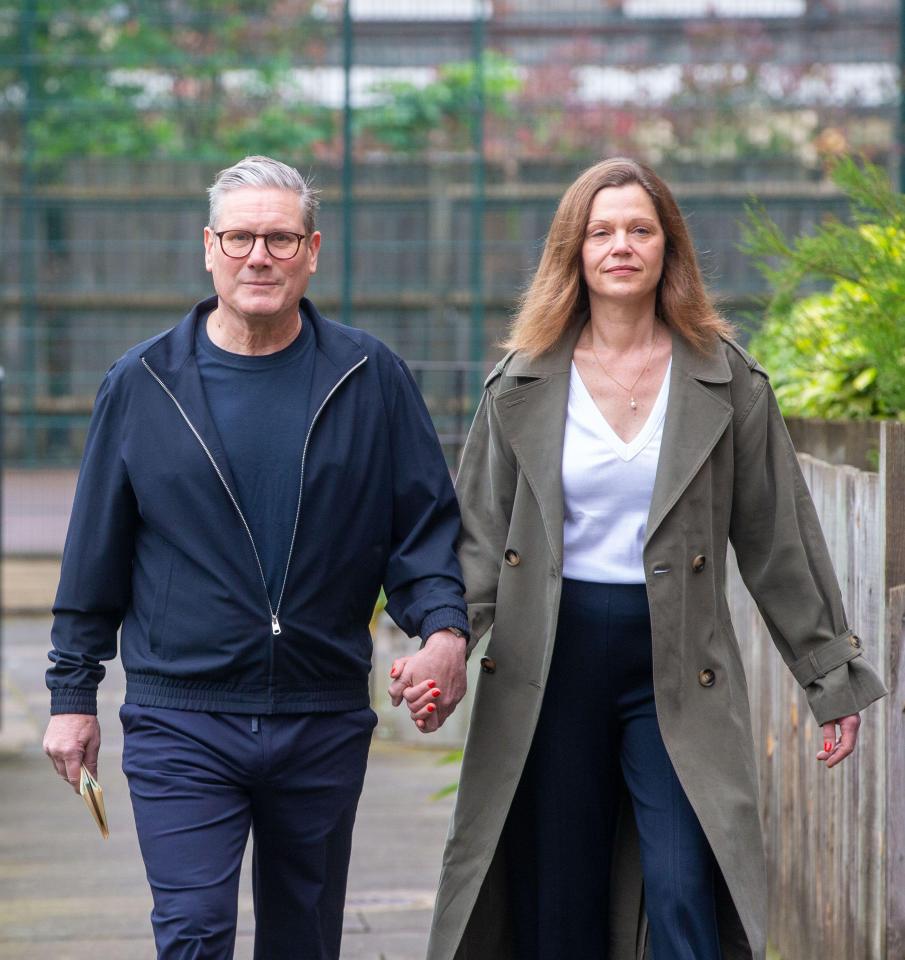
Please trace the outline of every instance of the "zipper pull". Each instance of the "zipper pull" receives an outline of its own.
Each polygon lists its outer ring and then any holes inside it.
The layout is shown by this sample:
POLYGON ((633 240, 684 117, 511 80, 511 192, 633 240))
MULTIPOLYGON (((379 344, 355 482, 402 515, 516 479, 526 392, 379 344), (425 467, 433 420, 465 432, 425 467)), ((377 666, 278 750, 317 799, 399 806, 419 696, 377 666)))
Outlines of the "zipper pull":
POLYGON ((281 633, 281 628, 276 614, 272 614, 272 634, 275 636, 279 636, 281 633))

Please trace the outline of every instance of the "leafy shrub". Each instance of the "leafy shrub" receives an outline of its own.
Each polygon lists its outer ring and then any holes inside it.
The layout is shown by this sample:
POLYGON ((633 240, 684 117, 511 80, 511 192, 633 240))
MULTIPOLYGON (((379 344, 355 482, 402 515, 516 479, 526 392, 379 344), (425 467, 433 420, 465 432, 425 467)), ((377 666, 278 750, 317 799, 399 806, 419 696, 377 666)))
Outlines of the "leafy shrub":
POLYGON ((509 116, 513 113, 509 99, 520 90, 522 83, 515 63, 494 51, 486 51, 483 55, 479 73, 474 61, 444 63, 438 68, 436 79, 423 86, 407 80, 387 81, 374 84, 369 91, 379 99, 378 105, 362 111, 359 123, 360 129, 370 134, 377 143, 399 152, 414 152, 433 146, 460 150, 467 149, 472 139, 471 127, 478 108, 476 97, 480 88, 484 111, 491 116, 509 116))
POLYGON ((787 241, 761 206, 749 206, 743 230, 743 249, 754 257, 772 290, 763 325, 751 342, 751 349, 769 370, 784 414, 831 419, 861 419, 873 417, 905 419, 905 196, 896 192, 881 168, 847 158, 837 161, 831 176, 851 202, 851 224, 829 217, 814 234, 787 241), (802 286, 815 283, 828 289, 802 296, 802 286))

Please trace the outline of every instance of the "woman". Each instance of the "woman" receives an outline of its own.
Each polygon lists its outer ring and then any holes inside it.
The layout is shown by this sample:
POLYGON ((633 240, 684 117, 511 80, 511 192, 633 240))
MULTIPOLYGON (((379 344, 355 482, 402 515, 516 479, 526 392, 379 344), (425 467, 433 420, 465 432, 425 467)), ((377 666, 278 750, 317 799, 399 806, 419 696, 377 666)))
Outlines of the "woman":
MULTIPOLYGON (((472 645, 493 625, 476 697, 432 929, 428 960, 562 960, 575 957, 616 960, 738 960, 765 956, 766 884, 758 810, 754 748, 743 668, 724 595, 727 539, 732 541, 745 582, 760 606, 777 648, 805 690, 825 741, 818 759, 833 767, 854 749, 861 710, 885 692, 847 623, 824 540, 765 373, 736 343, 706 295, 685 223, 668 188, 651 170, 631 160, 611 158, 585 171, 566 192, 555 215, 539 267, 511 331, 510 352, 491 374, 464 452, 457 484, 464 524, 460 548, 469 604, 472 645)), ((411 702, 416 723, 425 719, 425 697, 411 702)))

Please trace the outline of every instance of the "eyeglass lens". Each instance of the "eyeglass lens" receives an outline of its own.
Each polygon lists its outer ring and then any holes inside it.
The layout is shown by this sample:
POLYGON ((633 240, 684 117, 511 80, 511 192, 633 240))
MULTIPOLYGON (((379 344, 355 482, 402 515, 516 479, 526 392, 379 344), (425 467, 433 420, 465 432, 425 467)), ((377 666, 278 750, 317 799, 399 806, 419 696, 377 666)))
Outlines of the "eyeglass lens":
MULTIPOLYGON (((274 232, 264 235, 265 247, 271 255, 278 259, 291 259, 298 251, 302 237, 296 234, 287 232, 274 232)), ((241 257, 250 253, 256 240, 256 235, 248 231, 236 230, 231 230, 220 233, 220 241, 223 252, 228 256, 235 257, 241 257)))

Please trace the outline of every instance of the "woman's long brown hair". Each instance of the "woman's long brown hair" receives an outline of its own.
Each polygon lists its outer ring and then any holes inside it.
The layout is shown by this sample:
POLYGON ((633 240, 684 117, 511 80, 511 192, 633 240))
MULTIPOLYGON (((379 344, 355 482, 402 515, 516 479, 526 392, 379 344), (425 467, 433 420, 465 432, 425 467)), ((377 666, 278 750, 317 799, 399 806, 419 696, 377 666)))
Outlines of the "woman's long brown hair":
POLYGON ((707 292, 687 227, 671 191, 651 169, 630 158, 611 158, 599 162, 582 173, 566 191, 554 216, 537 271, 521 301, 504 346, 535 357, 550 350, 573 324, 586 322, 589 315, 589 296, 582 272, 581 253, 593 200, 601 189, 638 183, 650 196, 665 234, 665 247, 663 269, 657 292, 656 313, 661 321, 675 330, 697 350, 708 353, 719 336, 732 336, 732 327, 718 312, 707 292))

